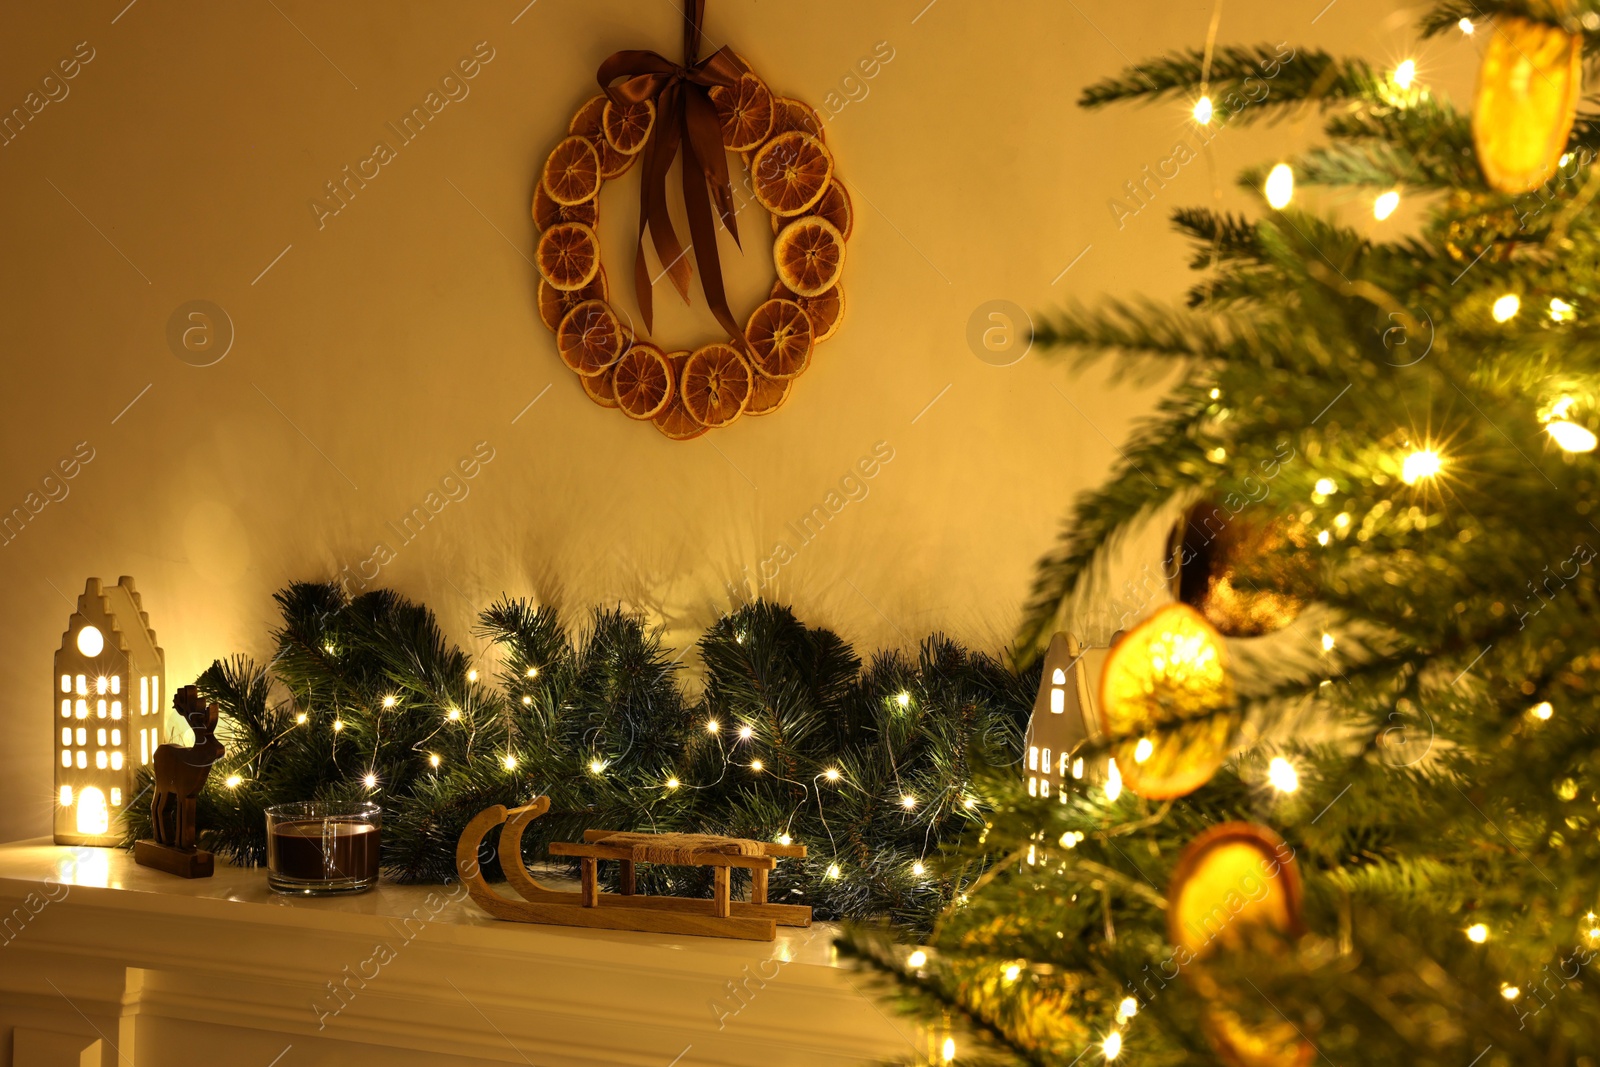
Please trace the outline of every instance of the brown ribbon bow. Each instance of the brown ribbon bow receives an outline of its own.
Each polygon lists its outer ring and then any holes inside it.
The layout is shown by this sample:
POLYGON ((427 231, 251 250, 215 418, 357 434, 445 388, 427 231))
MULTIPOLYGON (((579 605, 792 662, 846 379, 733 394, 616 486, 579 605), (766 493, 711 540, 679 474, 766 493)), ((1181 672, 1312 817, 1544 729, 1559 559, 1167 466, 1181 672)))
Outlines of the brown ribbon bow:
POLYGON ((654 99, 657 113, 643 155, 638 244, 635 265, 636 294, 647 332, 653 325, 652 283, 645 257, 645 231, 648 227, 658 259, 687 304, 691 270, 669 216, 666 195, 666 177, 681 142, 683 149, 682 186, 692 248, 701 271, 702 286, 713 314, 737 342, 744 333, 727 306, 711 209, 714 200, 723 225, 739 241, 720 124, 709 94, 713 86, 734 86, 749 68, 726 47, 699 61, 705 0, 694 0, 684 12, 684 64, 679 65, 650 50, 623 50, 610 55, 596 73, 600 86, 618 107, 654 99))

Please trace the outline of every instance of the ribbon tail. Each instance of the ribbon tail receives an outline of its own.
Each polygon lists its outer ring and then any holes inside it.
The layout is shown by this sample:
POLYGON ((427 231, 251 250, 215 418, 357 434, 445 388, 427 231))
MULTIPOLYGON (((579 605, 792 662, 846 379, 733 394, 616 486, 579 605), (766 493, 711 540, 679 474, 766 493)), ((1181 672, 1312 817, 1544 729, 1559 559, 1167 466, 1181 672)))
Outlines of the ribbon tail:
POLYGON ((712 216, 710 198, 693 138, 685 141, 683 148, 685 157, 682 173, 683 194, 693 250, 700 270, 701 285, 713 315, 727 331, 732 342, 741 351, 745 351, 744 330, 735 319, 728 305, 721 272, 715 225, 712 216))
MULTIPOLYGON (((676 112, 681 106, 681 87, 671 85, 662 95, 658 103, 657 131, 648 145, 641 191, 641 245, 646 224, 662 270, 672 281, 685 303, 689 303, 690 265, 671 222, 666 195, 667 175, 679 143, 676 112)), ((646 273, 642 283, 647 287, 651 281, 646 273)), ((641 283, 636 268, 636 289, 641 283)))
POLYGON ((720 125, 707 91, 698 86, 686 90, 685 105, 685 122, 686 138, 692 145, 696 157, 701 161, 698 171, 701 180, 711 194, 722 222, 741 249, 727 166, 726 152, 722 143, 720 125))

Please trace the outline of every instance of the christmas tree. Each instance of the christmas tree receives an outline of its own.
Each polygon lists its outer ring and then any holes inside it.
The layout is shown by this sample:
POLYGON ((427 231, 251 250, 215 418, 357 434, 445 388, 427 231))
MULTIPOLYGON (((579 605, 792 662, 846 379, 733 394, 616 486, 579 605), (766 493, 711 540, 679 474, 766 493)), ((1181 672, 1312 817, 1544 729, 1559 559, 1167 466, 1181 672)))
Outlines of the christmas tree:
POLYGON ((1421 26, 1483 53, 1471 109, 1434 95, 1411 61, 1386 70, 1289 46, 1195 50, 1146 62, 1083 92, 1085 108, 1136 100, 1181 109, 1208 127, 1321 112, 1322 146, 1244 173, 1240 183, 1264 203, 1247 217, 1199 209, 1176 213, 1201 275, 1183 308, 1130 299, 1061 310, 1037 331, 1036 342, 1074 362, 1112 355, 1124 368, 1183 372, 1104 487, 1076 501, 1059 545, 1042 563, 1021 636, 1024 655, 1118 601, 1127 635, 1110 652, 1098 696, 1099 735, 1081 743, 1061 794, 1031 797, 1017 774, 986 784, 994 804, 983 839, 965 838, 949 869, 988 868, 919 945, 856 931, 856 946, 909 978, 908 994, 968 1012, 1028 1063, 1526 1065, 1600 1063, 1600 921, 1600 611, 1595 574, 1596 429, 1600 429, 1600 187, 1594 118, 1576 115, 1585 48, 1600 27, 1600 3, 1434 2, 1421 26), (1138 569, 1135 591, 1172 580, 1183 608, 1120 594, 1110 561, 1152 527, 1173 527, 1173 557, 1138 569), (1388 238, 1303 204, 1320 188, 1385 220, 1402 197, 1423 203, 1419 226, 1388 238))
MULTIPOLYGON (((265 807, 310 799, 372 800, 384 809, 382 866, 389 877, 411 883, 455 879, 455 848, 465 824, 490 805, 517 806, 548 795, 552 809, 524 835, 525 861, 541 863, 549 840, 580 840, 584 829, 694 832, 805 844, 810 855, 779 866, 769 886, 773 901, 810 905, 818 918, 887 916, 923 928, 961 887, 930 867, 942 843, 981 823, 972 781, 983 769, 1015 760, 1036 679, 935 635, 914 656, 882 652, 866 662, 836 634, 802 625, 789 610, 758 601, 720 619, 698 644, 704 687, 691 699, 679 665, 640 616, 614 609, 593 610, 583 633, 571 634, 551 607, 504 599, 483 612, 479 626, 495 648, 480 672, 467 653, 444 635, 430 611, 388 590, 348 597, 337 583, 296 583, 279 592, 274 658, 265 666, 241 657, 215 662, 196 683, 221 712, 219 733, 228 749, 197 801, 200 845, 237 863, 256 866, 266 859, 265 807)), ((641 891, 710 896, 710 869, 647 865, 639 871, 641 891)), ((127 840, 148 836, 150 811, 138 803, 128 809, 127 840)), ((483 867, 496 878, 498 832, 484 843, 483 867)))

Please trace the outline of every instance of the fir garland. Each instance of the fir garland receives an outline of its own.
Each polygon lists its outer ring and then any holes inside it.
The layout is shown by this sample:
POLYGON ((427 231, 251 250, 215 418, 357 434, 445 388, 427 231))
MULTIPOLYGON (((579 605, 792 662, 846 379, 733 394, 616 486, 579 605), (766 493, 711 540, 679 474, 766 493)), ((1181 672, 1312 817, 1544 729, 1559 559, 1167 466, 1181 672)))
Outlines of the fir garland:
MULTIPOLYGON (((642 619, 619 610, 594 609, 582 633, 570 634, 552 609, 504 599, 481 613, 479 631, 498 647, 498 664, 476 669, 467 653, 446 638, 430 610, 387 590, 348 599, 335 583, 296 583, 275 594, 282 616, 271 663, 219 659, 197 679, 202 694, 221 707, 220 733, 228 749, 197 801, 200 844, 240 865, 265 862, 265 809, 274 803, 313 799, 372 799, 384 808, 383 863, 387 876, 403 882, 441 882, 454 878, 454 846, 466 822, 489 804, 516 806, 542 793, 553 805, 524 838, 529 862, 541 861, 551 839, 578 840, 585 828, 704 832, 806 843, 810 858, 780 865, 770 883, 773 899, 813 906, 819 918, 880 917, 924 927, 960 887, 933 872, 933 854, 981 822, 983 811, 971 786, 975 773, 1015 764, 1037 683, 1037 668, 1019 676, 994 658, 932 635, 914 656, 882 651, 866 663, 832 631, 807 627, 786 608, 759 601, 720 619, 698 644, 706 681, 697 699, 684 694, 681 668, 642 619)), ((642 891, 709 896, 709 874, 698 869, 650 865, 640 871, 642 891)), ((134 804, 127 819, 128 842, 149 834, 149 811, 134 804)), ((486 868, 493 870, 494 836, 486 844, 486 868)))

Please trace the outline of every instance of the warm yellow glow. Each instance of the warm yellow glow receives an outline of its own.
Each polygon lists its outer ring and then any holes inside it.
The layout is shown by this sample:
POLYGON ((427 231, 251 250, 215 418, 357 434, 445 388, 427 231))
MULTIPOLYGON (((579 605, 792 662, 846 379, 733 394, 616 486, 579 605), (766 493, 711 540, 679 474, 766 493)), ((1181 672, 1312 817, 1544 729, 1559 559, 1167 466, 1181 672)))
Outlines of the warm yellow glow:
POLYGON ((1594 433, 1585 427, 1573 422, 1563 420, 1549 423, 1545 427, 1547 432, 1561 449, 1570 453, 1585 453, 1594 451, 1600 441, 1594 433))
POLYGON ((104 795, 97 787, 91 786, 83 789, 76 805, 76 829, 79 834, 103 835, 109 832, 110 815, 104 795))
POLYGON ((1142 764, 1150 758, 1154 751, 1153 741, 1149 738, 1141 738, 1136 745, 1134 755, 1134 759, 1137 764, 1142 764))
POLYGON ((1107 800, 1115 802, 1120 796, 1123 788, 1122 778, 1114 758, 1108 761, 1108 774, 1104 786, 1104 793, 1107 800))
POLYGON ((1208 394, 1210 399, 1215 400, 1220 399, 1221 393, 1220 388, 1213 387, 1208 394))
POLYGON ((780 833, 777 837, 777 842, 781 845, 787 846, 792 844, 792 837, 786 833, 780 833))
POLYGON ((830 879, 838 879, 842 874, 840 867, 836 864, 830 864, 826 872, 826 876, 830 879))
POLYGON ((901 708, 907 708, 911 701, 911 697, 909 693, 905 691, 901 691, 896 697, 896 701, 901 708))
POLYGON ((1073 831, 1066 831, 1061 836, 1058 843, 1063 847, 1068 849, 1075 848, 1080 836, 1079 834, 1073 831))
POLYGON ((599 757, 591 760, 588 766, 591 773, 598 774, 604 770, 606 765, 599 757))
POLYGON ((718 733, 720 727, 717 721, 713 719, 706 722, 706 729, 708 733, 714 734, 718 733))
POLYGON ((339 732, 343 730, 344 724, 341 719, 335 719, 332 724, 332 728, 335 732, 339 732))
POLYGON ((58 798, 60 805, 64 807, 72 807, 74 798, 72 785, 64 785, 60 787, 58 798))
POLYGON ((433 768, 438 768, 441 763, 441 757, 437 754, 429 754, 429 765, 433 768))
POLYGON ((1113 1031, 1102 1041, 1102 1050, 1106 1061, 1114 1060, 1119 1056, 1122 1049, 1122 1036, 1120 1032, 1113 1031))
POLYGON ((226 777, 223 784, 230 789, 236 789, 241 785, 243 780, 241 775, 233 774, 226 777))
POLYGON ((305 712, 296 713, 295 722, 298 725, 304 725, 308 720, 308 716, 305 712))
POLYGON ((1475 27, 1471 19, 1464 17, 1459 20, 1458 25, 1459 29, 1465 34, 1470 36, 1474 33, 1475 27))
POLYGON ((1548 308, 1550 318, 1557 323, 1571 321, 1576 313, 1573 305, 1559 298, 1551 298, 1548 308))
POLYGON ((105 676, 100 676, 96 678, 95 690, 97 694, 102 695, 106 693, 108 689, 108 678, 105 676))
POLYGON ((370 772, 363 777, 363 784, 370 789, 375 787, 377 783, 377 776, 370 772))
POLYGON ((1214 108, 1213 103, 1209 96, 1201 96, 1194 104, 1192 112, 1195 121, 1201 125, 1208 125, 1214 114, 1214 108))
POLYGON ((1501 993, 1502 997, 1508 1000, 1516 1000, 1520 995, 1520 988, 1514 985, 1506 984, 1501 986, 1501 993))
POLYGON ((96 626, 86 625, 77 633, 76 644, 79 652, 86 656, 98 656, 104 648, 104 636, 96 626))
POLYGON ((332 642, 325 642, 323 647, 325 652, 329 654, 334 654, 336 650, 332 642))
POLYGON ((1136 1015, 1138 1010, 1138 1004, 1136 999, 1130 996, 1125 998, 1120 1002, 1117 1013, 1118 1020, 1123 1020, 1130 1019, 1136 1015))
POLYGON ((926 872, 926 867, 921 861, 913 862, 912 869, 913 876, 923 876, 926 872))
POLYGON ((941 1050, 941 1056, 944 1063, 949 1064, 954 1061, 956 1054, 956 1044, 953 1038, 947 1036, 943 1042, 941 1050))
POLYGON ((927 962, 928 958, 926 952, 920 949, 916 949, 907 958, 907 964, 912 968, 922 968, 927 962))
POLYGON ((1466 929, 1466 935, 1470 941, 1480 944, 1484 943, 1488 940, 1489 934, 1487 926, 1481 923, 1477 923, 1466 929))
POLYGON ((1422 479, 1434 477, 1443 467, 1442 457, 1436 452, 1430 449, 1411 451, 1402 461, 1401 480, 1408 485, 1413 485, 1422 479))
POLYGON ((1331 478, 1321 478, 1314 484, 1314 493, 1319 496, 1326 497, 1331 495, 1337 491, 1337 485, 1331 478))
POLYGON ((531 696, 524 695, 521 699, 522 704, 525 706, 531 706, 533 701, 531 696))
POLYGON ((1335 638, 1329 633, 1323 633, 1321 637, 1321 646, 1324 652, 1331 652, 1334 648, 1336 644, 1335 638))
POLYGON ((1299 781, 1297 772, 1292 764, 1286 759, 1282 757, 1274 757, 1269 763, 1268 778, 1271 785, 1280 792, 1287 793, 1294 793, 1299 787, 1299 781))
POLYGON ((900 802, 902 807, 908 810, 913 810, 916 806, 916 801, 914 797, 910 795, 903 795, 900 802))
POLYGON ((470 682, 476 682, 478 679, 478 671, 475 669, 470 669, 467 674, 467 680, 470 682))
POLYGON ((741 740, 749 740, 753 735, 753 729, 748 725, 744 725, 739 728, 738 735, 741 740))
POLYGON ((396 706, 397 702, 397 698, 392 695, 386 695, 382 700, 382 707, 386 708, 392 708, 396 706))
POLYGON ((1406 59, 1397 66, 1393 74, 1393 80, 1400 89, 1409 89, 1414 84, 1416 73, 1416 65, 1414 60, 1406 59))
POLYGON ((836 768, 829 767, 823 773, 824 777, 831 782, 838 781, 841 776, 840 771, 836 768))
POLYGON ((503 760, 503 765, 507 771, 515 770, 518 764, 517 758, 514 754, 508 753, 503 760))
POLYGON ((749 765, 751 770, 755 772, 761 772, 764 768, 763 760, 757 759, 753 759, 749 765))
POLYGON ((1520 299, 1516 294, 1508 293, 1496 299, 1491 310, 1492 316, 1496 322, 1504 323, 1516 316, 1520 309, 1520 299))
POLYGON ((680 780, 675 777, 669 777, 666 783, 666 788, 670 790, 674 790, 680 787, 680 780))
POLYGON ((1294 176, 1290 167, 1284 163, 1279 163, 1272 168, 1265 181, 1264 194, 1270 206, 1278 211, 1290 204, 1294 190, 1294 176))
POLYGON ((526 677, 530 679, 536 678, 538 675, 538 667, 530 667, 526 672, 526 677))
POLYGON ((1331 533, 1327 530, 1321 530, 1317 535, 1316 539, 1319 545, 1326 546, 1331 542, 1331 533))
POLYGON ((455 707, 451 707, 447 709, 446 718, 450 721, 457 721, 461 718, 461 713, 459 709, 455 707))
POLYGON ((1373 209, 1374 217, 1381 222, 1391 216, 1397 208, 1400 200, 1399 191, 1391 190, 1377 196, 1374 202, 1373 209))
POLYGON ((1553 706, 1548 700, 1537 704, 1529 709, 1529 714, 1540 720, 1549 720, 1553 715, 1553 706))
POLYGON ((1020 976, 1020 966, 1016 964, 1006 966, 1004 973, 1005 980, 1009 982, 1014 982, 1020 976))

